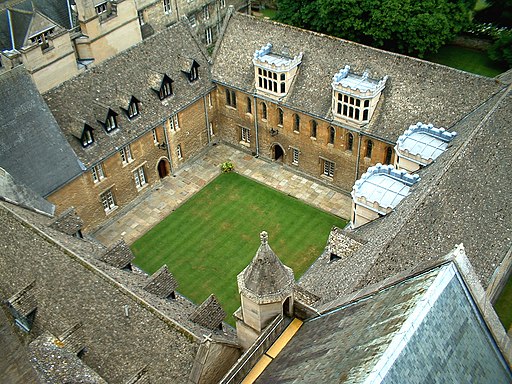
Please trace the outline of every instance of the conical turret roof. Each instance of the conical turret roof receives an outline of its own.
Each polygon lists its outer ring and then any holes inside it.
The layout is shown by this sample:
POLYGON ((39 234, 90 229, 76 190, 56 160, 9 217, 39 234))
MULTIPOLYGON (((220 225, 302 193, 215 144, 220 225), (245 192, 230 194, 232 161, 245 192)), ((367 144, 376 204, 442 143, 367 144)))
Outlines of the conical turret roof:
POLYGON ((238 281, 240 291, 250 296, 258 301, 271 301, 274 299, 280 299, 282 295, 286 296, 292 289, 294 282, 294 277, 292 269, 283 264, 268 244, 268 236, 267 232, 260 233, 261 244, 255 256, 249 265, 240 273, 238 281))

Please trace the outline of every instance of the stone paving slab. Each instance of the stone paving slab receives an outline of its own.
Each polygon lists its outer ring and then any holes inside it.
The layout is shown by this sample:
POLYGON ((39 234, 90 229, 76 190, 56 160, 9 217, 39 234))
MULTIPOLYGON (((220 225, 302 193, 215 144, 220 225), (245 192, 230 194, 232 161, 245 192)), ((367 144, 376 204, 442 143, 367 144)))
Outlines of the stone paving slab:
POLYGON ((93 236, 108 247, 122 237, 130 245, 136 240, 217 176, 220 172, 220 164, 225 161, 232 161, 235 166, 235 171, 254 180, 290 195, 318 208, 344 218, 350 218, 351 197, 293 173, 278 163, 272 163, 254 157, 226 145, 219 144, 209 149, 206 153, 171 176, 164 179, 157 185, 140 197, 114 219, 95 232, 93 236))

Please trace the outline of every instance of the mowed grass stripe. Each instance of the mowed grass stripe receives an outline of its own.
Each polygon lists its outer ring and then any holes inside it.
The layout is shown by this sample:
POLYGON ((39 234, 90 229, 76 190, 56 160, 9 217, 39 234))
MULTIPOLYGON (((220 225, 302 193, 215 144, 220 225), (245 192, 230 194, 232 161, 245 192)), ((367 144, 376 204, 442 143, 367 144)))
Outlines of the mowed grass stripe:
POLYGON ((300 277, 324 249, 330 228, 334 225, 342 227, 346 224, 344 220, 319 210, 291 197, 234 173, 228 173, 218 177, 133 244, 132 249, 136 256, 135 264, 148 273, 153 273, 166 263, 180 284, 178 291, 198 304, 212 293, 216 295, 229 315, 227 321, 233 324, 231 315, 239 306, 236 277, 248 264, 254 256, 260 244, 259 235, 262 230, 268 231, 270 245, 283 262, 294 270, 296 278, 300 277))

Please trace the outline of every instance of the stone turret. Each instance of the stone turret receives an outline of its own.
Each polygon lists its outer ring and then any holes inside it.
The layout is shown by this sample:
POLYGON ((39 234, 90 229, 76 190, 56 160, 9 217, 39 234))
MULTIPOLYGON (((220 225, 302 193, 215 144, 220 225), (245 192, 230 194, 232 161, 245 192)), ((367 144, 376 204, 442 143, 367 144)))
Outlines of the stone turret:
POLYGON ((278 315, 288 315, 292 312, 293 304, 293 288, 295 284, 294 275, 292 269, 284 265, 279 259, 268 244, 268 235, 265 231, 260 234, 261 244, 255 256, 251 262, 237 277, 238 286, 241 297, 241 307, 235 314, 237 321, 237 332, 240 343, 244 349, 248 348, 261 333, 266 326, 278 315))

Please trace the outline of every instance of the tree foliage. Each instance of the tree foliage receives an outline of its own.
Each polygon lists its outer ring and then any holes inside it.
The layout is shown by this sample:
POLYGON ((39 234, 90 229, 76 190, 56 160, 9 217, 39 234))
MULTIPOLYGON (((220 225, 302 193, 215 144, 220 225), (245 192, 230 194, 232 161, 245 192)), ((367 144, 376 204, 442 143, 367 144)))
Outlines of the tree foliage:
POLYGON ((489 50, 489 57, 493 60, 508 66, 510 68, 512 68, 512 31, 504 31, 496 41, 492 45, 489 50))
POLYGON ((278 20, 286 23, 370 45, 408 54, 415 54, 421 56, 429 52, 434 52, 458 33, 470 25, 472 13, 476 0, 321 0, 278 0, 278 20))

